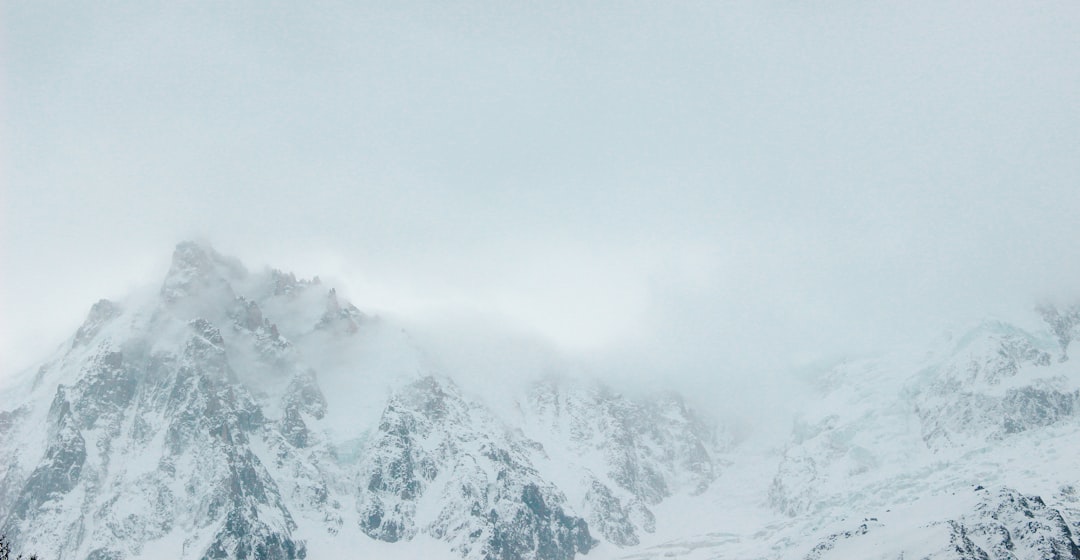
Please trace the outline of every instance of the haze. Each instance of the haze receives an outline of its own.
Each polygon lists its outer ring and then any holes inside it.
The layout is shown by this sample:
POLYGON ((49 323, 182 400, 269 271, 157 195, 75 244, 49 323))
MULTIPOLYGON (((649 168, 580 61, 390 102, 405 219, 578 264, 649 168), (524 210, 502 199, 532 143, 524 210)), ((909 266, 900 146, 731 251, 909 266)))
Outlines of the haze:
POLYGON ((622 375, 753 385, 774 372, 840 354, 870 351, 933 333, 951 322, 1021 311, 1042 300, 1080 301, 1080 4, 1073 2, 736 3, 732 2, 443 3, 78 3, 10 1, 2 3, 2 159, 0 163, 0 371, 9 372, 40 360, 77 326, 94 301, 160 282, 175 242, 200 237, 255 269, 266 264, 334 280, 360 308, 449 331, 525 333, 622 375))

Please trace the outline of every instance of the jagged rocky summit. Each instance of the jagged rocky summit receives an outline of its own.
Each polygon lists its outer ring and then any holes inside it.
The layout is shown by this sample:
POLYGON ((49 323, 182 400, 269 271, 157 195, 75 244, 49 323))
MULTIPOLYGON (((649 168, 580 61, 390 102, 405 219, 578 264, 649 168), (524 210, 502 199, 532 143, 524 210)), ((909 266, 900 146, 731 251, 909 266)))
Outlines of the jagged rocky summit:
POLYGON ((390 558, 397 550, 435 552, 450 558, 568 560, 598 549, 632 546, 656 529, 655 507, 673 496, 702 494, 719 475, 718 455, 728 438, 675 394, 635 400, 595 382, 542 379, 518 396, 515 415, 501 415, 425 362, 424 355, 400 328, 360 311, 318 280, 303 280, 279 270, 254 271, 202 244, 187 242, 177 245, 169 271, 154 298, 93 304, 85 322, 60 350, 3 392, 0 410, 0 531, 48 559, 228 558, 289 559, 368 555, 390 558))
POLYGON ((1034 326, 986 320, 917 352, 843 361, 788 380, 803 397, 791 410, 762 410, 787 421, 792 430, 778 439, 733 438, 712 410, 696 410, 674 393, 635 397, 599 382, 554 376, 506 386, 498 400, 450 377, 399 325, 358 309, 326 284, 273 269, 254 271, 200 243, 181 243, 156 294, 94 304, 78 330, 40 366, 8 380, 0 396, 0 529, 16 546, 51 559, 285 559, 350 557, 491 559, 736 558, 1021 560, 1080 559, 1080 366, 1068 353, 1080 333, 1080 307, 1039 306, 1034 326))

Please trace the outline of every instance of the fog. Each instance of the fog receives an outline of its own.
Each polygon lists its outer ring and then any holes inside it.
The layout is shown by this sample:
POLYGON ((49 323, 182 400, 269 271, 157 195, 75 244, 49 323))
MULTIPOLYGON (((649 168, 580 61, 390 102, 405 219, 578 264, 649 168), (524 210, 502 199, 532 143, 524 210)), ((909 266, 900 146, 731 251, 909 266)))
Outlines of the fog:
POLYGON ((94 301, 160 282, 176 241, 202 238, 253 267, 268 265, 330 280, 364 311, 386 314, 449 341, 447 359, 495 370, 543 369, 550 357, 641 386, 674 386, 711 396, 777 394, 792 368, 917 341, 957 321, 1022 312, 1041 300, 1080 300, 1080 5, 1072 2, 1024 3, 663 3, 625 2, 443 5, 439 3, 114 3, 5 2, 2 6, 2 158, 0 162, 0 366, 5 373, 35 363, 74 330, 94 301))

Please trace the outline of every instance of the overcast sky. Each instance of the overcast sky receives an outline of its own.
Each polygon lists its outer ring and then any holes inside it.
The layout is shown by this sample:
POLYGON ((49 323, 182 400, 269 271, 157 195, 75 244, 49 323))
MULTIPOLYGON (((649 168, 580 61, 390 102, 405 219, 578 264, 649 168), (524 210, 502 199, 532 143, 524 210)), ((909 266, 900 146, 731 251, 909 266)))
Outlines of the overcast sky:
POLYGON ((717 377, 795 364, 878 347, 961 320, 1027 308, 1043 297, 1080 301, 1080 2, 501 2, 481 3, 301 2, 66 2, 3 0, 2 9, 2 158, 0 162, 0 366, 7 370, 39 360, 78 325, 94 301, 160 282, 175 242, 197 236, 256 268, 268 264, 336 279, 360 307, 450 325, 461 318, 538 333, 566 351, 717 377))

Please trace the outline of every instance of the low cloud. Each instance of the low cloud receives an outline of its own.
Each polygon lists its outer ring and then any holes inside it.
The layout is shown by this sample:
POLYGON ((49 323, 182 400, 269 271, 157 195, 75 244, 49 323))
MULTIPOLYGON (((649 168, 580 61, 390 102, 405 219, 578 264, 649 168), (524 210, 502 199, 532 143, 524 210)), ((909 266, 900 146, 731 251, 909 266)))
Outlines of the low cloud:
POLYGON ((1076 6, 982 6, 978 11, 938 5, 808 7, 791 5, 557 5, 541 11, 518 7, 290 7, 115 4, 75 7, 23 3, 4 5, 4 136, 0 364, 6 370, 33 364, 76 327, 92 302, 161 281, 174 243, 197 235, 254 267, 264 264, 330 279, 361 307, 457 337, 459 319, 487 369, 518 369, 547 352, 503 340, 508 355, 483 354, 484 331, 512 331, 610 378, 719 396, 735 385, 764 396, 785 391, 779 372, 839 354, 867 352, 926 336, 958 319, 1022 313, 1041 300, 1079 300, 1080 112, 1076 6))

